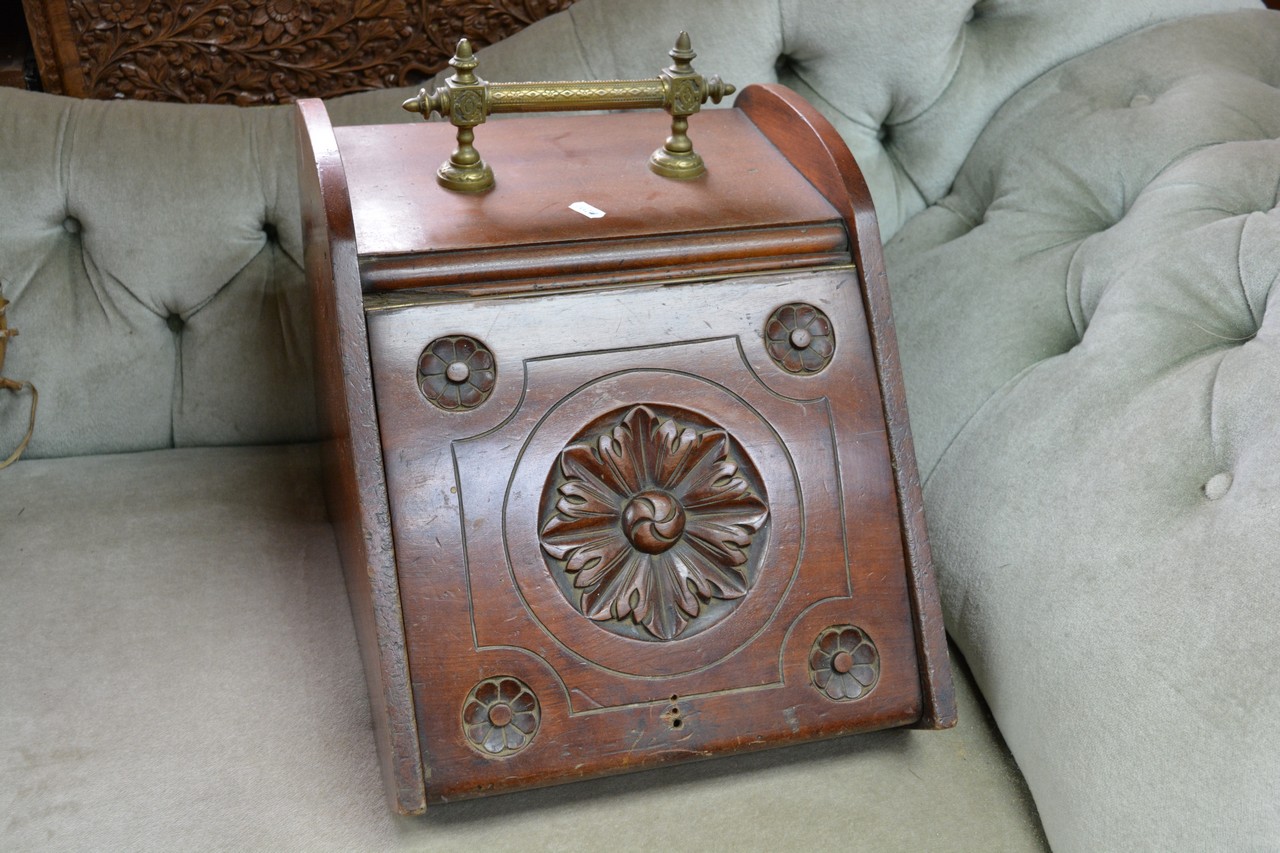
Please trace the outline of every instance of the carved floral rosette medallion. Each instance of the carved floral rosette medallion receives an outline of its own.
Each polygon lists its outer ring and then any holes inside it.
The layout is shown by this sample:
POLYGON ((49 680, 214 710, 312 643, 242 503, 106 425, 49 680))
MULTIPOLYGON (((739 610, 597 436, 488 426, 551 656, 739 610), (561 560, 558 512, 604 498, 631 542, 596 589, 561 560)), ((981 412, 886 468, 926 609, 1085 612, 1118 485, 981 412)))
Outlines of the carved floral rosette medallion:
POLYGON ((824 629, 817 637, 811 649, 809 660, 812 682, 817 689, 833 700, 855 700, 863 698, 873 690, 878 682, 880 673, 880 658, 877 648, 864 630, 852 625, 836 625, 824 629))
POLYGON ((483 344, 470 336, 459 335, 438 338, 429 343, 420 356, 417 371, 418 384, 424 396, 435 406, 446 411, 467 411, 475 408, 487 400, 493 389, 496 378, 496 368, 493 353, 483 344))
POLYGON ((831 321, 820 309, 805 303, 790 303, 777 308, 766 322, 764 330, 765 346, 770 356, 777 365, 790 373, 806 375, 819 373, 827 367, 833 357, 835 346, 835 334, 831 321))
POLYGON ((769 516, 767 497, 751 461, 726 431, 685 410, 671 407, 637 406, 595 421, 562 451, 542 497, 540 538, 549 566, 569 599, 582 614, 613 632, 648 640, 672 640, 698 632, 723 619, 749 590, 754 578, 751 545, 769 516))
POLYGON ((483 680, 474 686, 464 701, 462 709, 462 728, 468 744, 487 757, 503 757, 522 750, 532 741, 540 726, 540 706, 535 694, 523 681, 509 676, 501 676, 483 680))

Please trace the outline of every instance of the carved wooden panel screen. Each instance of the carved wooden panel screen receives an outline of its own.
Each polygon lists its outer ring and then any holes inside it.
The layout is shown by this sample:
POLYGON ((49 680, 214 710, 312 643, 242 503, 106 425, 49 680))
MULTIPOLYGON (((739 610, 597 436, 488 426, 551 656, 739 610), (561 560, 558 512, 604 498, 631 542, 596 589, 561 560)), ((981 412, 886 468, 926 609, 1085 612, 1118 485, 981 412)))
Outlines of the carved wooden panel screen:
POLYGON ((414 83, 446 66, 459 38, 466 36, 477 46, 494 43, 537 20, 571 5, 573 0, 348 0, 342 3, 293 0, 23 0, 45 91, 89 98, 129 98, 196 103, 273 104, 305 97, 326 97, 414 83))

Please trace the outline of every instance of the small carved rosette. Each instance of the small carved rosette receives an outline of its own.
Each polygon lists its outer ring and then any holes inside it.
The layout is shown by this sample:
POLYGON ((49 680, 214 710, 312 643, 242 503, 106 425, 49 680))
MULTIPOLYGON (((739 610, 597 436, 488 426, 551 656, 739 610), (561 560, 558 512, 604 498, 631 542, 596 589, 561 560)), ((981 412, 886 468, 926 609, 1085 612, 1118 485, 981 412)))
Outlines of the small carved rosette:
POLYGON ((628 623, 643 627, 642 639, 672 640, 681 636, 700 615, 705 628, 730 612, 719 602, 733 602, 747 594, 754 574, 749 560, 753 538, 769 516, 765 493, 749 460, 727 433, 680 409, 661 415, 648 406, 637 406, 580 436, 559 454, 559 481, 553 474, 543 498, 541 542, 546 553, 572 581, 572 601, 585 616, 617 631, 628 623))
POLYGON ((478 683, 470 692, 463 704, 462 713, 463 730, 468 743, 487 757, 503 757, 519 751, 529 744, 537 732, 540 722, 540 707, 535 695, 527 685, 513 677, 505 676, 487 679, 478 683))
POLYGON ((858 700, 869 694, 879 681, 880 661, 878 651, 869 636, 860 628, 850 625, 838 625, 827 628, 819 634, 812 647, 809 660, 813 684, 829 698, 835 700, 858 700))
POLYGON ((803 303, 791 303, 776 309, 765 324, 765 346, 772 360, 787 372, 804 375, 820 373, 830 363, 835 347, 834 329, 828 317, 816 307, 803 303))
POLYGON ((491 351, 477 340, 467 336, 449 336, 435 339, 423 351, 418 364, 418 383, 423 394, 432 404, 445 411, 464 411, 476 408, 488 398, 494 387, 496 376, 495 362, 491 351))

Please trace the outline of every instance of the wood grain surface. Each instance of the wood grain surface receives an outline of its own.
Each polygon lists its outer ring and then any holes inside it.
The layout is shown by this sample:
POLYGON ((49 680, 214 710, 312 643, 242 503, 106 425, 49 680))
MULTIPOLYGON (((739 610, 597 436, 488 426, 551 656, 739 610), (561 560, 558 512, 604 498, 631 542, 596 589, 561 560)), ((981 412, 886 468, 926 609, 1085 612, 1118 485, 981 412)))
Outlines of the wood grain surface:
POLYGON ((349 197, 340 154, 322 101, 305 99, 298 104, 299 175, 305 246, 305 265, 312 296, 319 418, 323 435, 327 507, 336 532, 370 692, 376 739, 386 790, 394 810, 406 814, 420 813, 425 805, 422 767, 416 719, 410 691, 400 595, 387 504, 386 487, 372 394, 367 342, 349 197))

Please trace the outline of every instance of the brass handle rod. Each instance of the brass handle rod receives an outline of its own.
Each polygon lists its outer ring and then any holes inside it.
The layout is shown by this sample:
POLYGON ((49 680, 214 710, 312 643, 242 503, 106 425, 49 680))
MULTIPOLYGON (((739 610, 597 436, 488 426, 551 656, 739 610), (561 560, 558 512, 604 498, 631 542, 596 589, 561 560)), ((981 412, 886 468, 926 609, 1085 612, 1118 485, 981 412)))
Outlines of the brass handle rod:
POLYGON ((554 111, 643 109, 666 108, 670 99, 669 91, 658 78, 643 80, 620 80, 589 82, 489 83, 489 114, 554 111))
POLYGON ((489 189, 494 183, 492 170, 481 158, 474 145, 474 128, 496 113, 662 108, 672 116, 671 134, 650 159, 650 169, 663 176, 682 179, 695 178, 705 172, 705 164, 694 150, 687 134, 689 116, 699 111, 708 100, 717 103, 736 89, 716 76, 704 77, 693 70, 691 63, 696 54, 692 51, 688 34, 682 32, 669 54, 674 62, 654 78, 638 80, 580 81, 521 83, 489 83, 473 73, 478 64, 468 40, 462 38, 450 63, 456 72, 439 88, 429 92, 423 87, 415 98, 405 100, 401 107, 429 118, 438 112, 457 127, 457 148, 437 172, 437 182, 451 190, 477 192, 489 189))

